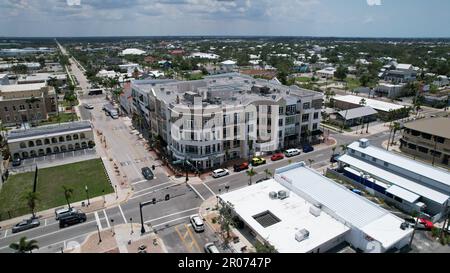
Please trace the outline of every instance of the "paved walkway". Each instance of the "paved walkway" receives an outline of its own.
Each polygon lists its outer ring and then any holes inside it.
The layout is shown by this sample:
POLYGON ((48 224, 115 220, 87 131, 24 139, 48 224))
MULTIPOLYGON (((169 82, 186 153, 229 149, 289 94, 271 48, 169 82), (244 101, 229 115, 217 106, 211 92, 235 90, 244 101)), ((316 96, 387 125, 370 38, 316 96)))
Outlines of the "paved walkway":
POLYGON ((64 252, 69 253, 139 253, 140 249, 144 249, 148 253, 167 253, 167 250, 162 240, 153 232, 141 234, 140 231, 140 224, 121 224, 99 232, 94 232, 88 236, 84 242, 80 245, 68 245, 64 252))

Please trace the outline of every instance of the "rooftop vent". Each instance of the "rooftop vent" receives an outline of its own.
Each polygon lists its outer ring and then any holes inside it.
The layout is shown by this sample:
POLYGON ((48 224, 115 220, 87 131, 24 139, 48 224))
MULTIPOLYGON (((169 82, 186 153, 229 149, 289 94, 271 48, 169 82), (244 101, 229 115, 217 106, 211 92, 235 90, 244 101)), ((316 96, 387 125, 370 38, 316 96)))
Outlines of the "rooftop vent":
POLYGON ((305 229, 302 229, 295 234, 295 239, 299 242, 301 242, 309 238, 309 231, 305 229))
POLYGON ((321 209, 315 206, 311 206, 309 210, 309 211, 312 215, 316 217, 320 216, 321 212, 321 209))
POLYGON ((370 144, 369 140, 364 138, 365 139, 360 139, 359 142, 359 146, 362 148, 366 148, 370 146, 370 144))
POLYGON ((277 192, 273 191, 269 193, 269 194, 270 199, 274 200, 272 199, 278 199, 278 195, 277 192))
POLYGON ((278 198, 281 200, 283 200, 289 197, 289 193, 288 192, 284 190, 280 190, 279 192, 278 190, 278 198))

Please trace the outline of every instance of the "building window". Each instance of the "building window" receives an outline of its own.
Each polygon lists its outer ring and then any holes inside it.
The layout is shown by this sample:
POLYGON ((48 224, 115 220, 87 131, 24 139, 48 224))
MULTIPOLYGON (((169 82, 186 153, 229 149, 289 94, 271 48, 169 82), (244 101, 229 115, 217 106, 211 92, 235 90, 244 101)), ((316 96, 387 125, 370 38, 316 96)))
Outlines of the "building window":
POLYGON ((20 105, 19 108, 21 110, 25 110, 25 106, 24 105, 20 105))
POLYGON ((38 109, 40 108, 39 104, 36 104, 35 108, 36 106, 36 109, 38 109))
POLYGON ((315 112, 314 115, 314 119, 318 119, 319 117, 319 112, 315 112))
POLYGON ((309 120, 309 116, 311 115, 307 114, 303 114, 302 117, 302 122, 308 122, 309 120))
POLYGON ((389 167, 389 163, 385 162, 384 161, 384 166, 387 167, 389 167))
POLYGON ((365 154, 361 154, 362 159, 363 158, 366 158, 366 155, 365 154))
POLYGON ((303 109, 306 110, 311 108, 311 106, 310 102, 305 103, 303 105, 303 109))
POLYGON ((30 110, 31 109, 33 108, 31 104, 28 105, 30 110))
POLYGON ((8 107, 5 106, 4 109, 5 112, 8 112, 8 107))
POLYGON ((26 147, 27 149, 26 144, 25 142, 21 142, 20 144, 20 148, 25 149, 26 147))
POLYGON ((279 109, 279 114, 282 115, 284 111, 284 108, 280 106, 279 109))
POLYGON ((7 116, 6 117, 7 122, 10 122, 10 118, 11 117, 7 116))
POLYGON ((316 123, 314 124, 313 125, 313 130, 317 130, 318 128, 318 124, 316 123))
POLYGON ((372 161, 376 163, 377 161, 377 159, 373 157, 372 160, 372 161))
POLYGON ((13 111, 16 111, 17 110, 15 105, 14 107, 13 105, 13 111))

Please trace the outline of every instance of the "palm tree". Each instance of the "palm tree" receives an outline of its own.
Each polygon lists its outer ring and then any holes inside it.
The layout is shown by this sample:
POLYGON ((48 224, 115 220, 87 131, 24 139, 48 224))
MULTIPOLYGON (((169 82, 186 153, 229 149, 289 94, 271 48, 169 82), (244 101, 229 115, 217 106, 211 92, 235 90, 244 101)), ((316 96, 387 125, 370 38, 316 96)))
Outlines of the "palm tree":
POLYGON ((342 144, 341 146, 340 144, 341 152, 345 154, 348 149, 348 146, 344 144, 342 144))
POLYGON ((266 179, 270 178, 268 177, 271 176, 274 174, 268 169, 265 169, 264 171, 266 175, 266 179))
POLYGON ((394 144, 395 138, 395 134, 396 136, 397 131, 401 130, 401 126, 400 123, 396 122, 394 122, 393 127, 393 132, 391 144, 394 144))
MULTIPOLYGON (((361 104, 361 108, 362 107, 366 106, 367 103, 365 99, 363 98, 362 98, 359 103, 360 106, 361 104)), ((364 117, 361 117, 360 121, 362 125, 361 130, 361 134, 363 134, 364 126, 364 117)))
POLYGON ((25 253, 27 252, 32 253, 32 250, 37 249, 39 249, 39 247, 36 240, 33 240, 27 241, 27 237, 21 237, 19 243, 13 243, 9 245, 10 248, 14 250, 15 250, 16 253, 25 253))
POLYGON ((36 204, 39 199, 40 201, 38 194, 35 192, 30 191, 25 194, 24 199, 25 199, 30 210, 32 214, 33 219, 34 218, 36 217, 35 214, 36 204))
POLYGON ((245 173, 249 176, 249 185, 252 185, 252 177, 256 175, 257 173, 253 168, 249 170, 245 173))
POLYGON ((69 200, 72 197, 73 193, 73 189, 65 186, 62 186, 64 191, 64 195, 70 211, 71 206, 69 200))
POLYGON ((310 163, 310 168, 312 168, 312 164, 316 161, 312 159, 308 159, 309 165, 310 163))

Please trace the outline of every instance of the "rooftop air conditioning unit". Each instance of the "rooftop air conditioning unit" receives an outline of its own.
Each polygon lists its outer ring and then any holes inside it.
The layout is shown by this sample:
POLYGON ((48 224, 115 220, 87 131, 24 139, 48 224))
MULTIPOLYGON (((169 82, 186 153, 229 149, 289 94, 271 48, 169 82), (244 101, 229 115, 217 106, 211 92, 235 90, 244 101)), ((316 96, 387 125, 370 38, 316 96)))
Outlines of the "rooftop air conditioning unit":
POLYGON ((281 200, 283 200, 289 197, 289 193, 288 192, 284 190, 280 190, 279 192, 278 190, 278 198, 281 200))
POLYGON ((309 238, 309 231, 305 229, 303 229, 299 231, 295 234, 295 239, 299 242, 301 242, 309 238))
POLYGON ((309 211, 312 215, 316 217, 320 216, 321 213, 321 209, 320 208, 315 206, 311 206, 309 210, 309 211))
POLYGON ((359 146, 362 148, 366 148, 370 146, 370 144, 369 140, 364 138, 364 139, 359 140, 359 146))
POLYGON ((269 193, 270 200, 271 199, 277 199, 278 197, 278 196, 277 192, 273 191, 269 193))

